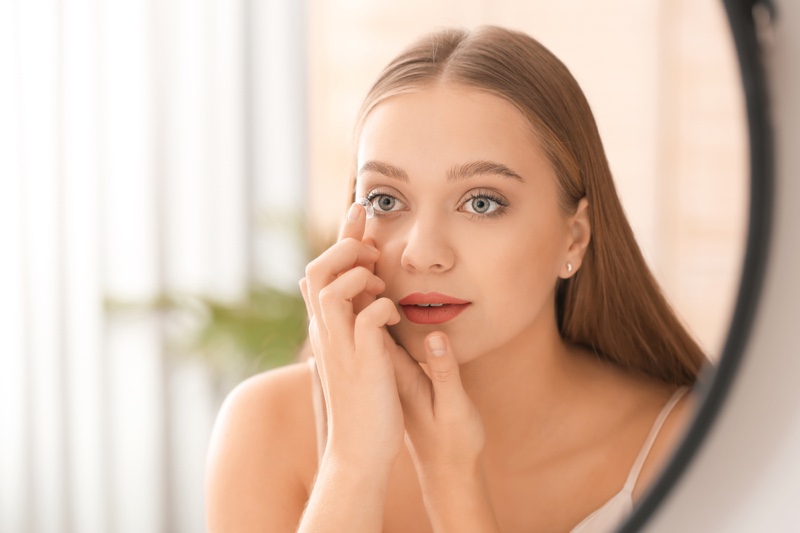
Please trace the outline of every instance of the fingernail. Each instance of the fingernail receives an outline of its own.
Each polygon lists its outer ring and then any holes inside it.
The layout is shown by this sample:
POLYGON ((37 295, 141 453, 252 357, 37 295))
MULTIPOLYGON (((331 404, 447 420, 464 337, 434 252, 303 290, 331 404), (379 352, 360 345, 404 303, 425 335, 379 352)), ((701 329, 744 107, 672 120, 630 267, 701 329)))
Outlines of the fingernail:
POLYGON ((442 336, 437 335, 429 337, 427 341, 429 349, 433 355, 437 356, 441 356, 445 354, 446 350, 446 342, 442 336))
POLYGON ((348 221, 353 222, 357 221, 359 217, 359 211, 364 209, 357 203, 353 203, 349 209, 347 216, 348 221))

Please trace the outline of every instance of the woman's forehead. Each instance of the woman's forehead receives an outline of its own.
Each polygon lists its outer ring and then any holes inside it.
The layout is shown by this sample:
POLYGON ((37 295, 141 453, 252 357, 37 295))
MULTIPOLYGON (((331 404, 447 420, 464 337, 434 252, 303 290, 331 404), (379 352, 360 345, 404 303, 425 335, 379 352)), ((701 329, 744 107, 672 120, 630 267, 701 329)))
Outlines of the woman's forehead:
POLYGON ((539 147, 537 139, 528 120, 513 104, 502 98, 484 91, 460 86, 439 85, 435 87, 389 97, 374 107, 365 120, 359 138, 357 160, 357 171, 371 167, 375 161, 388 164, 409 173, 416 169, 430 171, 433 165, 443 172, 450 171, 454 166, 485 162, 504 166, 517 173, 534 172, 540 173, 543 165, 549 166, 539 147))
POLYGON ((371 124, 379 123, 381 128, 391 127, 412 130, 430 130, 434 126, 439 126, 432 131, 438 131, 442 128, 464 133, 477 130, 497 130, 527 136, 533 132, 530 123, 514 104, 503 98, 486 91, 460 85, 438 84, 433 86, 391 96, 383 100, 374 107, 366 118, 360 137, 363 139, 366 133, 375 134, 368 131, 371 124))

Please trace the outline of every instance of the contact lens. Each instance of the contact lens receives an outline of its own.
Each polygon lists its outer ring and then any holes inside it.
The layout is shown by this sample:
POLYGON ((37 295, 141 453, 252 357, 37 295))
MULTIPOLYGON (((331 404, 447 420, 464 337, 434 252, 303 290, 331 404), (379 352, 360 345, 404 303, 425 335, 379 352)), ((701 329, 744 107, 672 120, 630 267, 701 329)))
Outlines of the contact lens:
POLYGON ((374 216, 374 208, 371 202, 366 198, 362 197, 357 199, 357 202, 363 206, 364 206, 366 213, 366 218, 369 219, 374 216))

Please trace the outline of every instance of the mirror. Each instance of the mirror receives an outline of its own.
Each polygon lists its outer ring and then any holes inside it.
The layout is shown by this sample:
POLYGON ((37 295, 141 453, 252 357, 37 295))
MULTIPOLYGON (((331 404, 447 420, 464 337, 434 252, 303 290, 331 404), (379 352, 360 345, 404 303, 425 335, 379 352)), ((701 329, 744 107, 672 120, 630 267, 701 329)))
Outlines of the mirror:
POLYGON ((581 5, 578 17, 575 5, 554 5, 542 2, 507 2, 465 10, 410 5, 401 8, 374 3, 333 2, 311 14, 310 85, 312 213, 311 225, 330 242, 340 221, 347 196, 345 177, 350 171, 352 125, 360 100, 382 66, 415 37, 437 27, 455 25, 498 24, 520 29, 537 38, 571 69, 592 105, 625 209, 649 264, 681 318, 712 360, 717 362, 727 338, 742 272, 749 199, 746 125, 742 91, 732 40, 722 4, 710 2, 610 6, 581 5))

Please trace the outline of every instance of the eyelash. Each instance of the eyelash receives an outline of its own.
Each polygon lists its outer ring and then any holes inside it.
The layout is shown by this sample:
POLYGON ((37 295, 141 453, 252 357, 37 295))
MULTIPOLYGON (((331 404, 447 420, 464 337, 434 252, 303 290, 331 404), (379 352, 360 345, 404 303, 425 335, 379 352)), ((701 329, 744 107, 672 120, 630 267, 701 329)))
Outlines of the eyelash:
MULTIPOLYGON (((461 204, 464 205, 476 198, 480 198, 487 199, 494 202, 500 206, 493 212, 488 214, 472 213, 467 212, 471 218, 491 219, 504 215, 509 204, 500 197, 488 191, 480 191, 477 193, 470 193, 470 196, 461 204)), ((390 194, 376 190, 369 193, 366 198, 371 204, 375 198, 386 196, 400 202, 398 198, 390 194)), ((385 213, 375 208, 374 212, 375 216, 385 216, 391 213, 391 211, 385 213)))

